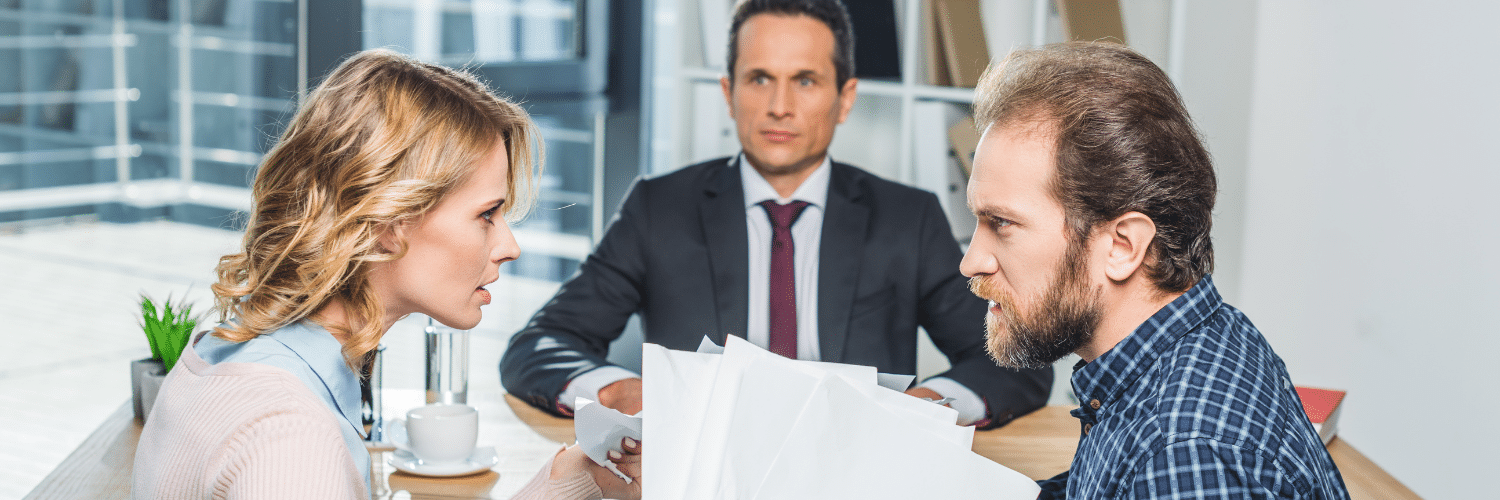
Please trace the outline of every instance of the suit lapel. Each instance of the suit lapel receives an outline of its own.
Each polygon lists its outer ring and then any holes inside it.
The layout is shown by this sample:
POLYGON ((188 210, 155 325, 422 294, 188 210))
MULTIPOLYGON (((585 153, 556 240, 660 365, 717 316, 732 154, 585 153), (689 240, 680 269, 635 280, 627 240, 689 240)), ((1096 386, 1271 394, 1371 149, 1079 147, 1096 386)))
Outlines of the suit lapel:
POLYGON ((818 333, 822 361, 842 362, 848 330, 848 321, 856 289, 870 214, 869 208, 860 202, 863 197, 864 185, 856 176, 859 171, 834 162, 824 217, 819 262, 819 303, 818 333))
POLYGON ((743 190, 737 170, 726 165, 713 168, 706 180, 703 199, 700 208, 702 230, 706 238, 712 270, 712 282, 717 312, 718 328, 713 339, 719 345, 724 345, 725 335, 730 334, 746 337, 748 292, 748 242, 743 190))

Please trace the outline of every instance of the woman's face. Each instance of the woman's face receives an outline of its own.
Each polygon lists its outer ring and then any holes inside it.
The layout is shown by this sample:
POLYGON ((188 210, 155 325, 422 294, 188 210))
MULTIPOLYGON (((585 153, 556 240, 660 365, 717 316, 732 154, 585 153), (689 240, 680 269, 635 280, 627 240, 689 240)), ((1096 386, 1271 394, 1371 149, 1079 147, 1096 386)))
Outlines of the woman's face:
MULTIPOLYGON (((508 186, 508 159, 504 141, 496 141, 500 144, 476 166, 476 170, 426 214, 398 229, 408 244, 407 253, 399 259, 374 266, 371 270, 371 282, 385 306, 387 326, 408 313, 423 313, 448 326, 459 329, 470 329, 478 324, 481 317, 480 306, 490 303, 492 294, 483 287, 499 279, 499 264, 519 257, 519 248, 501 213, 508 186)), ((386 247, 395 249, 394 240, 386 247)))

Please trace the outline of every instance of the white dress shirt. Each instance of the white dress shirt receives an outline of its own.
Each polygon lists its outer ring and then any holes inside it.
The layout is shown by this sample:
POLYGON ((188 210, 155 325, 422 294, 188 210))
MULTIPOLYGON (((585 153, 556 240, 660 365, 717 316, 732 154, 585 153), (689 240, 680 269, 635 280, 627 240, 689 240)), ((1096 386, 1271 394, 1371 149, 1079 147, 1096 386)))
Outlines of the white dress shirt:
POLYGON ((766 210, 758 204, 767 200, 782 204, 798 201, 810 203, 791 226, 793 241, 793 268, 797 324, 797 359, 821 361, 818 337, 818 289, 819 255, 823 219, 830 179, 831 163, 827 156, 788 198, 781 198, 769 182, 753 168, 749 168, 743 153, 736 163, 739 167, 745 199, 748 243, 748 294, 746 339, 764 349, 769 349, 769 278, 773 228, 766 210))
MULTIPOLYGON (((797 318, 797 359, 821 361, 818 331, 818 277, 822 226, 831 176, 831 161, 827 156, 789 198, 782 198, 741 153, 728 167, 739 169, 744 195, 748 242, 748 269, 747 340, 764 349, 769 349, 769 293, 772 228, 768 214, 758 203, 769 200, 784 204, 796 200, 810 203, 791 226, 794 246, 794 281, 797 318)), ((576 396, 598 401, 598 391, 614 382, 641 375, 617 366, 603 366, 575 377, 559 396, 559 402, 571 409, 576 396)), ((945 377, 935 377, 919 385, 956 400, 951 405, 959 414, 958 424, 967 425, 984 418, 986 407, 977 394, 961 384, 945 377)))

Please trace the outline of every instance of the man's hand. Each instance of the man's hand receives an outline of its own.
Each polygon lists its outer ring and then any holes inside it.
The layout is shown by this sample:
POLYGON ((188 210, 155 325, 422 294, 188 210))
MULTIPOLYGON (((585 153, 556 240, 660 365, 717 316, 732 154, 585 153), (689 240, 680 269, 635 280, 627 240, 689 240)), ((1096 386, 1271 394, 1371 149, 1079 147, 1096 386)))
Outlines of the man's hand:
MULTIPOLYGON (((907 394, 919 398, 928 399, 935 402, 945 399, 942 395, 930 389, 922 387, 915 387, 904 392, 907 394)), ((952 408, 951 403, 943 403, 942 405, 946 407, 952 408)))
POLYGON ((923 387, 915 387, 905 391, 905 394, 920 398, 924 398, 936 401, 943 399, 944 397, 940 394, 930 389, 923 387))
POLYGON ((636 415, 642 408, 642 381, 638 378, 628 378, 610 384, 599 390, 599 403, 627 415, 636 415))

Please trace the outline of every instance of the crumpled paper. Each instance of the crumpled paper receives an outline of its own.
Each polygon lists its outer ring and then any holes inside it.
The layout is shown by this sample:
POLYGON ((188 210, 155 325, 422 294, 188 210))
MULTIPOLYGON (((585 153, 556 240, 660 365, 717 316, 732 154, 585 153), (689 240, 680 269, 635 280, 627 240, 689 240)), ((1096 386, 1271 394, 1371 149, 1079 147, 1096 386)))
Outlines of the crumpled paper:
POLYGON ((639 442, 642 438, 642 412, 635 415, 627 415, 585 398, 575 398, 575 413, 574 417, 575 433, 578 445, 582 447, 586 455, 597 464, 608 469, 628 483, 633 482, 628 476, 619 471, 615 464, 608 459, 607 454, 611 450, 623 452, 621 442, 624 437, 631 437, 639 442))

